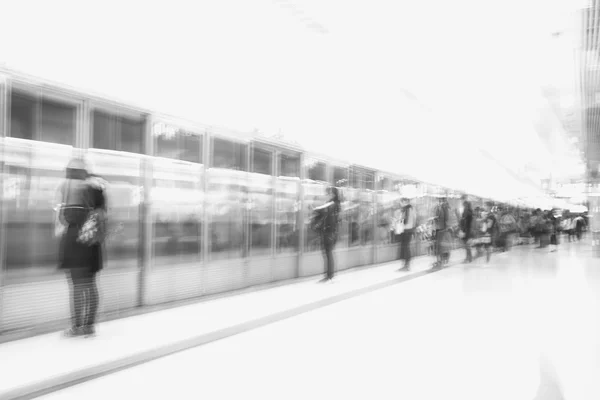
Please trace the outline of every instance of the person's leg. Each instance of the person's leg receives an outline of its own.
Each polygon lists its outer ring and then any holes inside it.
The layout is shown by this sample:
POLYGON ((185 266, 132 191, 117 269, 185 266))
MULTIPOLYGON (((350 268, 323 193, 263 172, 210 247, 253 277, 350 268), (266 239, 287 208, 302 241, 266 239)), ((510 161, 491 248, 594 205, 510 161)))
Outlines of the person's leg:
POLYGON ((412 232, 408 232, 406 233, 405 254, 405 266, 408 270, 410 268, 410 264, 412 256, 411 255, 411 250, 410 248, 413 235, 413 233, 412 232))
POLYGON ((333 249, 334 245, 334 240, 331 235, 327 235, 327 250, 326 248, 327 256, 327 272, 328 270, 327 276, 329 280, 333 279, 335 272, 333 249))
POLYGON ((403 233, 399 235, 396 235, 396 242, 398 251, 397 255, 397 259, 400 260, 402 260, 404 256, 403 249, 403 239, 405 235, 405 233, 403 233))
POLYGON ((88 308, 87 319, 86 317, 85 326, 89 333, 94 333, 94 328, 96 321, 97 312, 99 305, 99 297, 96 278, 96 273, 92 273, 88 280, 87 294, 88 302, 87 301, 88 308))
POLYGON ((68 336, 78 336, 83 334, 83 315, 85 304, 84 306, 85 293, 84 295, 85 288, 85 284, 82 279, 81 272, 79 269, 72 269, 68 272, 70 273, 71 291, 71 309, 72 313, 71 317, 73 326, 64 333, 68 336))

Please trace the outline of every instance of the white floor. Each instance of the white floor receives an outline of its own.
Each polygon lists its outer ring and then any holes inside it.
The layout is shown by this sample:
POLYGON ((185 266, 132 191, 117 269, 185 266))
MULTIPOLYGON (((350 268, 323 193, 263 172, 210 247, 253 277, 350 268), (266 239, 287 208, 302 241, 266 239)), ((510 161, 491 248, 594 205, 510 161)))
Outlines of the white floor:
POLYGON ((522 246, 509 253, 497 254, 489 265, 478 263, 446 270, 364 295, 287 320, 155 361, 48 395, 44 399, 156 399, 240 399, 474 399, 480 400, 557 399, 600 399, 600 345, 599 314, 600 263, 579 251, 578 245, 563 244, 557 254, 522 246))

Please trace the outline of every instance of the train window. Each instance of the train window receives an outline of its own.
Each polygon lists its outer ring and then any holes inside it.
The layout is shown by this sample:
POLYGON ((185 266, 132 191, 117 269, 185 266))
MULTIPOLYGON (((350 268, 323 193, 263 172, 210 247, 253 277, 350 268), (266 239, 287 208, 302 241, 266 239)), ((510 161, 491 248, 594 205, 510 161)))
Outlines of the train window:
POLYGON ((389 178, 384 176, 380 176, 377 183, 377 190, 391 191, 393 186, 393 181, 389 178))
POLYGON ((361 180, 362 176, 361 176, 360 172, 353 168, 350 172, 350 187, 355 188, 361 188, 361 180))
POLYGON ((41 141, 70 145, 73 145, 75 141, 76 123, 76 107, 74 106, 44 99, 42 102, 41 125, 41 141))
POLYGON ((364 188, 368 190, 374 190, 374 174, 370 172, 366 172, 364 175, 364 188))
POLYGON ((288 177, 300 177, 300 157, 297 155, 284 154, 280 154, 278 158, 279 168, 279 176, 288 177))
POLYGON ((192 132, 186 131, 182 133, 182 142, 183 152, 181 156, 182 160, 195 163, 202 163, 203 136, 192 132))
POLYGON ((161 123, 156 123, 153 127, 153 135, 156 139, 155 146, 155 155, 160 157, 176 159, 196 163, 202 163, 202 148, 203 146, 202 135, 198 134, 161 123))
POLYGON ((110 115, 96 110, 93 114, 93 147, 99 149, 114 149, 115 145, 113 143, 114 135, 111 135, 111 131, 113 130, 110 115))
POLYGON ((94 110, 93 115, 93 147, 95 148, 128 152, 140 154, 144 152, 144 127, 145 121, 142 119, 137 119, 119 116, 103 112, 98 110, 94 110))
POLYGON ((252 156, 253 161, 252 166, 252 172, 261 174, 270 175, 272 174, 272 153, 268 151, 263 150, 254 148, 252 156))
POLYGON ((41 100, 33 96, 13 91, 11 98, 11 128, 10 133, 11 137, 69 145, 75 145, 76 127, 76 117, 77 111, 75 106, 52 100, 45 99, 41 100))
POLYGON ((348 170, 345 168, 338 167, 334 167, 333 176, 333 184, 338 187, 343 187, 347 186, 348 182, 348 170))
POLYGON ((15 138, 28 139, 32 140, 35 139, 35 132, 36 101, 33 97, 13 92, 11 98, 10 131, 10 136, 15 138))
POLYGON ((308 179, 315 181, 322 181, 326 182, 327 181, 326 174, 326 164, 322 162, 316 162, 313 164, 308 166, 308 179))
POLYGON ((134 153, 143 153, 144 133, 144 120, 121 117, 117 120, 120 130, 120 146, 117 150, 134 153))
POLYGON ((222 139, 215 138, 213 142, 213 152, 212 163, 213 167, 218 168, 229 169, 243 171, 247 171, 247 158, 246 153, 247 145, 222 139))

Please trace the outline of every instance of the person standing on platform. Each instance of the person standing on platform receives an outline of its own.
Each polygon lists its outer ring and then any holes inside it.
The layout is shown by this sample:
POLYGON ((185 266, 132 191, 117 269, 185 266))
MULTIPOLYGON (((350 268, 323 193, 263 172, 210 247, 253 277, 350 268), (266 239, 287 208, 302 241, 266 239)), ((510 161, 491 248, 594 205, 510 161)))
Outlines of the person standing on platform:
POLYGON ((314 209, 318 216, 319 221, 317 227, 321 234, 321 240, 325 263, 325 278, 321 281, 332 281, 335 273, 333 250, 337 241, 339 217, 341 210, 339 192, 336 187, 328 187, 327 194, 331 197, 328 202, 314 209))
POLYGON ((559 218, 556 215, 556 210, 551 210, 548 214, 549 225, 550 245, 550 252, 554 252, 557 250, 559 242, 560 222, 559 218))
POLYGON ((72 159, 66 169, 66 178, 59 190, 58 222, 60 227, 59 269, 66 269, 70 285, 72 325, 64 334, 69 337, 94 335, 95 331, 94 327, 99 299, 96 283, 96 274, 101 268, 101 245, 103 237, 105 203, 104 198, 104 190, 90 184, 85 164, 82 159, 72 159))
POLYGON ((435 235, 435 251, 437 260, 434 264, 434 268, 440 268, 449 262, 450 252, 450 232, 449 234, 450 209, 445 197, 440 199, 435 211, 436 230, 435 235))
POLYGON ((409 198, 404 198, 401 200, 402 210, 402 219, 403 231, 400 236, 400 259, 405 261, 404 267, 399 270, 403 271, 410 271, 411 252, 410 251, 411 240, 413 236, 416 225, 416 212, 410 203, 409 198))
POLYGON ((472 253, 470 243, 469 241, 472 237, 473 213, 471 202, 468 201, 467 196, 463 195, 461 199, 463 200, 463 210, 460 223, 461 227, 462 235, 462 239, 464 243, 466 251, 466 258, 464 262, 468 263, 472 262, 472 253))

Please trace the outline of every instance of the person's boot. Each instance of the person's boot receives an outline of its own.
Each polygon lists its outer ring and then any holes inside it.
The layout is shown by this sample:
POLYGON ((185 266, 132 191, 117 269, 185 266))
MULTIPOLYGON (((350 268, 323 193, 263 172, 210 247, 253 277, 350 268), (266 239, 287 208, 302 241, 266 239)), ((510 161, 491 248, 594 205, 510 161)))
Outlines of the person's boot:
POLYGON ((63 333, 65 337, 79 337, 84 335, 84 331, 83 331, 82 327, 74 326, 64 331, 63 333))
POLYGON ((95 336, 96 333, 94 325, 87 325, 83 327, 83 333, 86 337, 90 337, 95 336))

